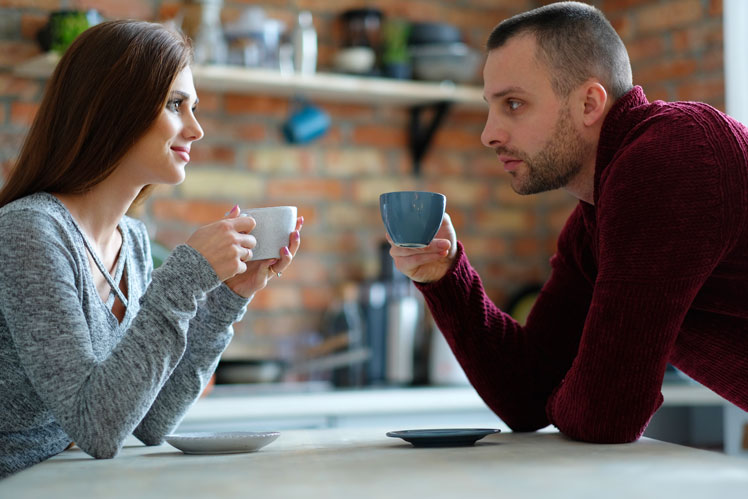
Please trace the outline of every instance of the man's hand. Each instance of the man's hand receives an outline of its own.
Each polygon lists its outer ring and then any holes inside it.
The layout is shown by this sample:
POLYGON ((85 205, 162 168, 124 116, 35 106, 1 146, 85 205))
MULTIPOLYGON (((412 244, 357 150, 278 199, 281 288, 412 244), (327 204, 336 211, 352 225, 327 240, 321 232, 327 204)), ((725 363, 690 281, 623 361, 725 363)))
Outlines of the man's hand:
POLYGON ((391 245, 390 254, 393 258, 396 266, 400 271, 414 281, 421 283, 433 282, 442 278, 452 266, 457 250, 457 241, 456 234, 449 215, 445 213, 440 227, 435 237, 428 246, 421 248, 406 248, 395 246, 387 234, 387 239, 391 245))

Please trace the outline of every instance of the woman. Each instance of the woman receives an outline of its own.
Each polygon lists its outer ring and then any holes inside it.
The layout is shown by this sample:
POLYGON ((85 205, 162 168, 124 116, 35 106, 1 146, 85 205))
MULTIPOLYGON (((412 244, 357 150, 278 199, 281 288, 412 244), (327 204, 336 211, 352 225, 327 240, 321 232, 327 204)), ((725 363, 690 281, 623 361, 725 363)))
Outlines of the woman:
POLYGON ((157 269, 153 271, 148 236, 143 224, 125 215, 133 203, 139 201, 153 184, 176 184, 183 181, 191 144, 204 135, 194 115, 197 98, 190 69, 191 49, 186 38, 155 23, 116 21, 98 25, 84 32, 65 53, 55 70, 13 173, 0 194, 0 472, 0 477, 32 465, 65 450, 72 442, 97 459, 114 457, 130 433, 148 445, 158 445, 176 426, 203 389, 232 335, 231 325, 240 318, 253 295, 288 267, 299 246, 301 219, 277 259, 250 261, 255 239, 249 233, 256 224, 252 218, 239 216, 238 205, 221 221, 200 228, 157 269))

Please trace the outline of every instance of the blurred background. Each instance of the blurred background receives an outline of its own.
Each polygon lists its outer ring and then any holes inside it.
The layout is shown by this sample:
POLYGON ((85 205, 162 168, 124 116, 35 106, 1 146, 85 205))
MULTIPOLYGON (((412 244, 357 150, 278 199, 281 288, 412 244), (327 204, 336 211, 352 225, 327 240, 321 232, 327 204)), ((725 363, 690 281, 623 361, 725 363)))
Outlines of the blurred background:
MULTIPOLYGON (((242 208, 294 204, 305 218, 301 249, 290 269, 253 300, 218 371, 220 382, 321 380, 343 385, 455 383, 461 379, 411 284, 391 268, 377 201, 381 192, 413 189, 443 192, 457 233, 492 299, 522 318, 539 285, 547 278, 557 235, 576 202, 562 191, 522 197, 513 192, 494 154, 479 143, 486 112, 480 104, 482 47, 490 31, 501 19, 548 2, 524 0, 335 0, 217 1, 7 0, 0 3, 0 162, 4 176, 10 171, 43 94, 46 51, 63 51, 71 30, 105 19, 130 18, 170 23, 187 31, 195 40, 197 65, 240 68, 239 80, 248 83, 225 88, 196 71, 200 121, 207 135, 193 147, 185 183, 160 189, 134 214, 148 224, 158 259, 201 225, 218 219, 236 203, 242 208), (414 94, 424 88, 463 89, 474 97, 456 105, 414 107, 387 94, 336 99, 334 85, 368 81, 376 88, 395 81, 414 94), (255 70, 293 77, 335 75, 328 97, 274 91, 272 82, 264 88, 249 87, 255 70), (316 122, 301 137, 288 132, 299 109, 309 109, 316 122), (30 77, 18 69, 41 61, 42 70, 30 77), (422 140, 430 124, 437 123, 430 141, 422 140)), ((722 0, 591 0, 607 15, 629 49, 635 82, 643 87, 650 100, 701 100, 725 110, 722 0)))

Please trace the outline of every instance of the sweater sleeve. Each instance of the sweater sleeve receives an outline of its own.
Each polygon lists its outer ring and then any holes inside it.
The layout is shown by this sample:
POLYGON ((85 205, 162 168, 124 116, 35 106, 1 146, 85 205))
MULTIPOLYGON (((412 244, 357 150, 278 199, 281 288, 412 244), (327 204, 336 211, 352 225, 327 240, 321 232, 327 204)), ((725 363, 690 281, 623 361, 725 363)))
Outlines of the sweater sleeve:
MULTIPOLYGON (((470 264, 460 242, 455 267, 439 281, 428 284, 415 284, 422 292, 435 320, 471 383, 487 405, 514 431, 533 431, 549 425, 545 409, 549 395, 563 378, 574 357, 591 295, 589 283, 582 274, 554 258, 554 270, 551 278, 541 291, 524 327, 498 308, 486 295, 479 277, 470 264)), ((578 224, 567 224, 566 232, 580 228, 578 224)), ((579 223, 578 213, 572 218, 579 223)))
POLYGON ((683 115, 671 116, 667 120, 650 124, 634 142, 623 149, 601 177, 598 197, 596 201, 598 269, 592 300, 577 354, 568 373, 549 401, 547 409, 550 421, 571 438, 595 442, 626 442, 638 439, 663 400, 660 390, 669 356, 692 301, 720 259, 735 243, 740 226, 730 208, 738 204, 731 197, 745 195, 742 191, 730 189, 724 170, 745 163, 734 148, 714 146, 724 140, 709 134, 706 124, 683 115), (678 130, 677 138, 668 130, 678 130))
MULTIPOLYGON (((164 385, 145 417, 134 431, 134 435, 148 445, 157 445, 163 442, 164 436, 174 431, 189 409, 199 397, 218 364, 221 355, 233 337, 232 324, 242 319, 249 300, 236 294, 222 283, 199 300, 196 315, 190 320, 185 352, 168 380, 164 385)), ((153 265, 149 259, 148 264, 153 265)))
POLYGON ((217 276, 196 251, 186 246, 178 247, 160 269, 154 273, 150 285, 140 300, 140 310, 110 352, 104 356, 92 349, 91 336, 111 333, 104 329, 116 330, 117 324, 89 323, 80 306, 81 296, 78 289, 80 264, 69 249, 74 244, 53 218, 26 211, 18 211, 0 220, 0 306, 26 374, 38 396, 68 436, 84 451, 97 458, 113 457, 119 450, 123 442, 143 418, 185 353, 188 327, 195 314, 199 299, 219 284, 217 276))

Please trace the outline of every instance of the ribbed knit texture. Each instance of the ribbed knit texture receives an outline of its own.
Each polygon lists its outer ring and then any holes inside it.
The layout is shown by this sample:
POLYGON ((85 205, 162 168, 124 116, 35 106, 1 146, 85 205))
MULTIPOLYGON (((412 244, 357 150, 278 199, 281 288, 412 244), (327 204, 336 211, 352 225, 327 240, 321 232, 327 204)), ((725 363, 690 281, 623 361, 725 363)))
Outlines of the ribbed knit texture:
POLYGON ((741 124, 705 104, 648 102, 638 86, 615 103, 605 120, 598 149, 594 190, 595 206, 580 201, 559 237, 558 250, 551 261, 553 273, 541 292, 524 327, 496 307, 486 296, 479 277, 470 265, 460 243, 455 267, 439 282, 419 285, 438 325, 479 395, 515 431, 533 431, 551 423, 573 439, 605 443, 628 442, 638 439, 663 400, 660 388, 668 362, 743 409, 748 411, 748 132, 741 124))
POLYGON ((54 196, 41 192, 16 201, 0 209, 0 477, 35 464, 64 450, 72 441, 93 457, 106 458, 116 455, 128 435, 133 434, 146 444, 158 444, 172 431, 201 392, 232 336, 231 325, 243 315, 248 301, 221 284, 209 263, 194 249, 185 245, 178 246, 160 268, 153 271, 149 243, 144 224, 125 216, 119 226, 123 239, 119 259, 125 266, 129 305, 121 324, 97 294, 83 241, 68 210, 54 196))

